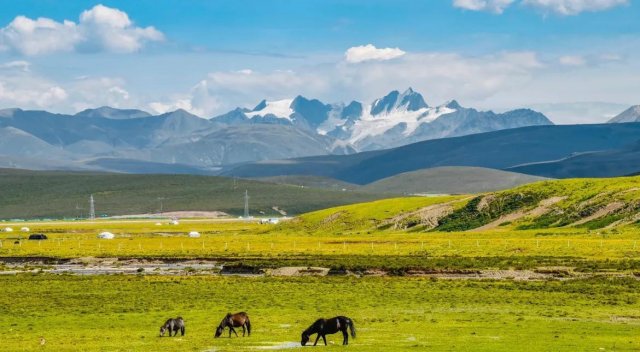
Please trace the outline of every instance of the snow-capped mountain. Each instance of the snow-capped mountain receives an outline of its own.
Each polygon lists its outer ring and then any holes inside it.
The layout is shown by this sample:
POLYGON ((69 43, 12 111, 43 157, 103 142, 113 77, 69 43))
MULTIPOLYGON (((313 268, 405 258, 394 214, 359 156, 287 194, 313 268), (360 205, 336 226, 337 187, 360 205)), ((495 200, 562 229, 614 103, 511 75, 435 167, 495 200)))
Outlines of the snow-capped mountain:
POLYGON ((322 135, 332 137, 354 147, 358 151, 374 150, 404 145, 424 140, 457 136, 525 126, 553 124, 543 114, 530 110, 516 110, 500 114, 478 111, 474 109, 464 108, 454 101, 438 106, 431 107, 426 103, 421 94, 410 88, 403 92, 393 91, 367 105, 354 101, 346 105, 342 103, 327 104, 315 99, 310 100, 301 96, 291 99, 280 100, 271 102, 263 100, 253 109, 238 109, 212 119, 219 122, 289 124, 322 135))
POLYGON ((552 124, 543 114, 528 110, 517 110, 501 114, 464 108, 454 101, 438 106, 429 106, 420 94, 409 88, 402 93, 394 91, 368 104, 358 102, 326 104, 318 100, 301 97, 272 101, 263 100, 253 108, 238 108, 211 119, 201 118, 181 109, 155 116, 139 110, 127 110, 104 107, 86 110, 74 115, 55 114, 44 111, 26 111, 19 109, 0 109, 0 167, 11 167, 48 168, 56 164, 59 168, 122 171, 159 170, 181 172, 195 169, 209 172, 225 165, 257 161, 334 154, 350 154, 360 151, 384 149, 430 139, 457 136, 525 126, 552 124))
POLYGON ((640 105, 635 105, 609 120, 608 123, 621 123, 636 122, 640 122, 640 105))

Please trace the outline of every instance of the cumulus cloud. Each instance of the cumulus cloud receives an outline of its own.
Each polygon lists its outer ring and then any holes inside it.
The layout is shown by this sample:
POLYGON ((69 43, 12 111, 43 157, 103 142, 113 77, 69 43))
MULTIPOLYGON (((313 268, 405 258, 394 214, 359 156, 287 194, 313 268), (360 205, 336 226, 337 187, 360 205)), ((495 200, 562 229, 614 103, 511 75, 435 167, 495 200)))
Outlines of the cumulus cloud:
POLYGON ((0 50, 16 52, 25 55, 39 55, 57 52, 84 51, 105 51, 121 53, 133 52, 141 49, 146 42, 161 41, 165 38, 162 33, 151 26, 142 28, 135 26, 126 13, 120 10, 102 5, 97 5, 92 8, 83 12, 80 16, 78 23, 67 20, 60 22, 47 18, 32 19, 24 16, 18 16, 6 26, 0 29, 0 50))
POLYGON ((454 0, 453 3, 454 7, 460 8, 473 11, 483 11, 492 12, 498 14, 503 13, 505 9, 511 5, 515 0, 454 0))
POLYGON ((9 107, 38 108, 48 108, 65 101, 68 97, 68 92, 58 84, 42 78, 34 76, 27 71, 21 70, 17 65, 0 71, 0 106, 9 107))
POLYGON ((347 50, 345 54, 345 60, 350 63, 357 63, 374 60, 377 61, 384 61, 394 59, 402 56, 406 54, 404 51, 398 48, 377 48, 371 44, 366 44, 368 45, 352 47, 347 50))
POLYGON ((536 8, 544 12, 548 12, 563 15, 575 15, 584 12, 594 12, 606 10, 615 7, 628 4, 629 0, 523 0, 523 4, 536 8))

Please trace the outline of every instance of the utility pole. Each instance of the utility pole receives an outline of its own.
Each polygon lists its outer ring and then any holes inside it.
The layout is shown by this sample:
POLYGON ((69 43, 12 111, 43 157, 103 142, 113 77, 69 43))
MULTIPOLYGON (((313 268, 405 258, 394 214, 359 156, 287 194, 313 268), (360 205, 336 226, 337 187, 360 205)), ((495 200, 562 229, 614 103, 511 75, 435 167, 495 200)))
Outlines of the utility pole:
POLYGON ((248 190, 245 190, 244 201, 244 218, 249 218, 249 201, 248 190))
POLYGON ((89 199, 90 206, 89 219, 91 220, 95 220, 95 208, 93 195, 91 193, 90 197, 90 201, 89 199))

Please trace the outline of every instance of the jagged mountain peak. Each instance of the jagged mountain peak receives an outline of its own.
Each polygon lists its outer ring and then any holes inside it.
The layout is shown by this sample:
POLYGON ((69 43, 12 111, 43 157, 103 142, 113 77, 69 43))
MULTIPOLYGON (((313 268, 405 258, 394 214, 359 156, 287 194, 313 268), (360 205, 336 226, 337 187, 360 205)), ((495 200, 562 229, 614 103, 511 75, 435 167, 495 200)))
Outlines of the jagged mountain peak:
POLYGON ((634 105, 608 121, 610 123, 617 123, 636 122, 640 122, 640 105, 634 105))
POLYGON ((394 110, 419 111, 417 110, 428 108, 428 107, 421 94, 416 92, 410 87, 401 94, 397 89, 392 91, 382 98, 376 99, 371 106, 370 114, 374 116, 390 112, 394 110))
POLYGON ((458 101, 454 99, 455 100, 451 100, 444 104, 445 107, 456 110, 459 110, 463 108, 459 103, 458 101))
POLYGON ((267 103, 266 99, 264 99, 258 103, 251 111, 260 111, 267 107, 267 103))

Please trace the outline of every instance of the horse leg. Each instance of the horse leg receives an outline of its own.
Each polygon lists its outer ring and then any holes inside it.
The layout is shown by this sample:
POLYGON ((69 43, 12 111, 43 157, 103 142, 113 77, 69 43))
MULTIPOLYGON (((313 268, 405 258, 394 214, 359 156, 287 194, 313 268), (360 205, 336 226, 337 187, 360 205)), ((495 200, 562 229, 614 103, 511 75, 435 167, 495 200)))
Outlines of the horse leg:
POLYGON ((238 336, 238 335, 235 329, 231 326, 230 329, 230 335, 232 331, 236 336, 237 338, 238 336))
POLYGON ((316 346, 318 341, 319 340, 321 336, 319 332, 317 335, 317 337, 314 343, 314 346, 316 346))
POLYGON ((343 330, 342 328, 343 338, 343 345, 348 345, 348 335, 347 330, 345 327, 343 330))
POLYGON ((245 337, 245 330, 246 332, 245 324, 243 324, 242 327, 243 333, 243 337, 245 337))
POLYGON ((325 346, 327 346, 327 344, 326 335, 323 334, 322 336, 325 346))

